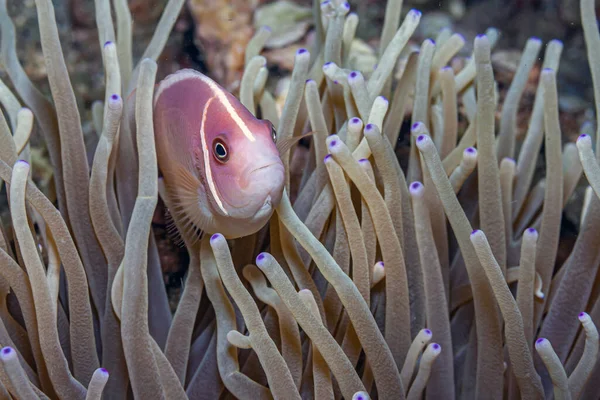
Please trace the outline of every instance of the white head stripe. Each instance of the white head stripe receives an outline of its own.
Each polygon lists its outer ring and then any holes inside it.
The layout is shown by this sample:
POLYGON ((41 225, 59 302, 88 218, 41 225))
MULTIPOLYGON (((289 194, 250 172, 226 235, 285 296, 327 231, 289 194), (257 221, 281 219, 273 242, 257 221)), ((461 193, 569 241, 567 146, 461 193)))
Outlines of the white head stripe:
POLYGON ((253 142, 255 141, 255 137, 233 106, 223 90, 212 80, 199 72, 190 70, 182 70, 167 77, 159 86, 155 93, 154 100, 155 105, 163 91, 172 85, 184 79, 194 78, 198 78, 204 82, 223 105, 233 120, 238 126, 247 139, 253 142))
POLYGON ((216 188, 214 180, 210 163, 210 154, 207 142, 204 128, 207 115, 207 111, 210 105, 217 96, 212 96, 206 103, 203 111, 201 123, 200 128, 200 132, 203 155, 206 180, 208 184, 209 189, 221 211, 226 215, 228 214, 224 207, 216 188))
POLYGON ((242 132, 251 142, 255 142, 255 137, 246 124, 232 105, 229 99, 221 88, 217 85, 210 79, 202 75, 198 75, 203 82, 206 83, 216 96, 221 103, 222 103, 233 120, 238 126, 242 132))

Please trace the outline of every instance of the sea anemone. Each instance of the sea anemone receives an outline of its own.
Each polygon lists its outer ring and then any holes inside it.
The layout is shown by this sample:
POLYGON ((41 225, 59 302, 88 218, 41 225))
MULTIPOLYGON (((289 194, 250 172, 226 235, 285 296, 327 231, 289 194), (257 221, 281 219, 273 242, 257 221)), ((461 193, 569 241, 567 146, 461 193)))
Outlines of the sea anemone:
MULTIPOLYGON (((298 50, 282 113, 267 85, 268 73, 261 51, 271 32, 260 28, 247 46, 239 97, 251 113, 271 121, 277 128, 277 142, 302 143, 280 149, 286 178, 282 199, 266 227, 255 234, 228 242, 221 233, 196 237, 198 231, 181 231, 189 262, 184 287, 175 312, 171 314, 151 222, 160 196, 169 207, 157 166, 152 113, 158 60, 184 0, 170 0, 139 63, 132 60, 132 21, 126 0, 96 0, 96 19, 107 88, 102 105, 94 107, 95 125, 101 134, 89 169, 76 99, 62 52, 51 0, 36 0, 42 47, 52 98, 48 99, 31 84, 16 55, 17 35, 4 0, 0 0, 1 61, 11 85, 0 83, 0 177, 5 183, 11 223, 0 223, 0 397, 8 398, 114 399, 118 398, 169 399, 234 397, 244 399, 316 399, 520 398, 598 398, 598 323, 600 319, 599 261, 600 215, 600 135, 585 125, 576 144, 565 142, 560 130, 556 75, 563 44, 555 40, 548 42, 526 136, 517 137, 516 116, 524 87, 543 44, 538 38, 528 40, 497 122, 498 96, 490 57, 498 35, 494 28, 475 38, 472 58, 448 66, 465 44, 463 36, 446 31, 415 49, 409 43, 422 14, 410 9, 401 24, 401 1, 388 1, 376 68, 367 71, 354 69, 351 47, 359 17, 341 0, 314 1, 315 40, 312 49, 298 50), (563 210, 584 173, 589 183, 574 247, 564 262, 558 257, 563 210), (33 179, 29 138, 34 127, 43 135, 52 167, 54 190, 43 194, 33 179), (534 173, 541 162, 545 167, 545 178, 539 180, 534 173), (302 171, 293 171, 301 156, 308 152, 302 171), (402 128, 410 109, 410 130, 402 128)), ((581 13, 600 116, 600 41, 593 0, 581 0, 581 13)))

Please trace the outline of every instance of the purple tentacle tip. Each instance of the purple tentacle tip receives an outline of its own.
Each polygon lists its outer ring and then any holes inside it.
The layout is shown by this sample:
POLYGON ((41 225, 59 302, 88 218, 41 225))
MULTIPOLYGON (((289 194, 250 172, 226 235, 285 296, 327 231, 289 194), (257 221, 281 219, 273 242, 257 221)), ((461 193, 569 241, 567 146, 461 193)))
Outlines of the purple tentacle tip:
POLYGON ((11 347, 4 347, 2 350, 2 354, 4 355, 8 355, 9 354, 13 351, 11 347))
POLYGON ((588 137, 588 135, 586 134, 581 134, 578 139, 584 139, 588 137))
POLYGON ((475 153, 475 149, 472 147, 468 147, 466 150, 466 152, 471 153, 475 153))
POLYGON ((324 158, 324 160, 325 162, 332 158, 331 154, 327 154, 324 158))
POLYGON ((107 41, 104 43, 104 47, 108 46, 108 45, 112 44, 112 41, 107 41))
POLYGON ((329 147, 333 147, 336 146, 337 142, 337 140, 332 140, 329 145, 329 147))
POLYGON ((580 314, 579 312, 579 318, 583 318, 586 314, 585 312, 581 312, 580 314))
POLYGON ((339 81, 338 80, 334 80, 333 83, 337 85, 338 83, 339 85, 339 81))
POLYGON ((359 163, 363 163, 368 162, 368 159, 367 158, 363 158, 358 161, 359 163))
POLYGON ((430 329, 425 329, 424 331, 427 335, 431 335, 432 333, 430 329))
POLYGON ((440 345, 436 343, 435 342, 432 346, 434 350, 436 350, 440 349, 440 345))
POLYGON ((103 368, 100 368, 100 371, 105 374, 108 374, 109 373, 107 369, 103 368))
POLYGON ((426 139, 424 138, 427 136, 423 135, 419 135, 417 139, 418 142, 421 142, 426 139))
POLYGON ((307 49, 303 48, 301 48, 297 50, 297 54, 303 54, 307 52, 307 49))
POLYGON ((551 68, 545 68, 541 71, 547 73, 551 73, 555 71, 551 68))
POLYGON ((412 131, 413 130, 417 129, 420 125, 420 122, 415 122, 411 127, 412 131))
POLYGON ((344 8, 349 9, 350 9, 350 4, 348 2, 344 2, 343 5, 344 8))
POLYGON ((539 338, 536 340, 536 344, 540 344, 545 341, 545 338, 539 338))
POLYGON ((257 259, 256 257, 257 262, 263 261, 265 259, 265 255, 264 253, 260 253, 257 257, 257 259))
POLYGON ((307 84, 315 81, 312 79, 308 79, 304 82, 307 84))
POLYGON ((362 395, 358 395, 356 398, 356 400, 364 400, 364 397, 362 395))
POLYGON ((213 241, 218 239, 221 235, 222 234, 216 233, 212 235, 210 240, 213 241))
POLYGON ((374 129, 375 128, 374 124, 369 123, 369 125, 368 123, 365 127, 365 130, 370 131, 374 129))
POLYGON ((333 62, 329 61, 331 62, 327 62, 322 66, 329 66, 333 64, 333 62))
POLYGON ((479 232, 479 231, 480 230, 476 229, 472 231, 471 235, 473 235, 479 232))
POLYGON ((476 39, 483 39, 488 37, 484 34, 480 34, 476 36, 476 39))
POLYGON ((534 228, 528 228, 527 231, 528 232, 532 234, 538 233, 536 232, 538 231, 534 228))
POLYGON ((111 98, 113 101, 117 101, 119 99, 119 95, 117 94, 113 94, 111 97, 111 98))
POLYGON ((349 74, 350 78, 356 78, 358 75, 359 74, 355 71, 353 71, 349 74))
POLYGON ((416 190, 420 188, 421 184, 420 182, 413 182, 411 185, 411 189, 414 190, 416 190))
POLYGON ((354 124, 358 124, 360 123, 360 119, 356 117, 355 117, 351 119, 350 122, 350 123, 354 124))

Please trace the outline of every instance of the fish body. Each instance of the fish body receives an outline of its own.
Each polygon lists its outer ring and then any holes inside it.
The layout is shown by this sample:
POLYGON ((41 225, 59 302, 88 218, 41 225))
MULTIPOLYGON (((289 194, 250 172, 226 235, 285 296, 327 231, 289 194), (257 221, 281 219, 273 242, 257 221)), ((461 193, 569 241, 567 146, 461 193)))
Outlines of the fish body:
POLYGON ((180 227, 190 234, 199 230, 209 234, 220 233, 229 238, 237 238, 255 233, 267 223, 282 196, 284 184, 284 168, 275 143, 276 137, 275 130, 270 122, 258 119, 230 93, 206 76, 194 70, 184 69, 169 76, 159 83, 155 91, 153 114, 158 166, 162 173, 172 213, 180 223, 180 227))

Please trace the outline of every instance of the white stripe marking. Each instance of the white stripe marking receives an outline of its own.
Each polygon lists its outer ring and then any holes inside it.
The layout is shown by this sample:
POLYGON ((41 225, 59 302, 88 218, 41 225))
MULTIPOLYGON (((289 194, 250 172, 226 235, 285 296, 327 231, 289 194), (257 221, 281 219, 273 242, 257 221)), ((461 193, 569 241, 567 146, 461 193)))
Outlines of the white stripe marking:
POLYGON ((199 75, 200 79, 205 82, 217 97, 220 102, 225 106, 226 110, 231 117, 238 126, 242 132, 251 142, 255 142, 255 137, 246 124, 236 111, 223 90, 213 81, 209 78, 203 75, 199 75))
POLYGON ((194 79, 199 79, 207 85, 222 104, 233 120, 238 126, 242 132, 250 141, 255 142, 255 137, 244 121, 236 111, 222 88, 219 87, 214 81, 197 71, 188 69, 184 69, 173 74, 164 79, 159 85, 155 93, 154 102, 155 105, 163 91, 167 89, 172 85, 180 81, 191 78, 194 79))
POLYGON ((225 215, 229 215, 225 209, 216 189, 216 187, 212 173, 210 162, 210 154, 207 143, 204 128, 208 109, 213 100, 217 97, 213 96, 214 97, 209 98, 205 105, 202 116, 201 124, 200 128, 200 132, 202 147, 204 161, 205 173, 207 182, 212 195, 220 209, 225 215))

